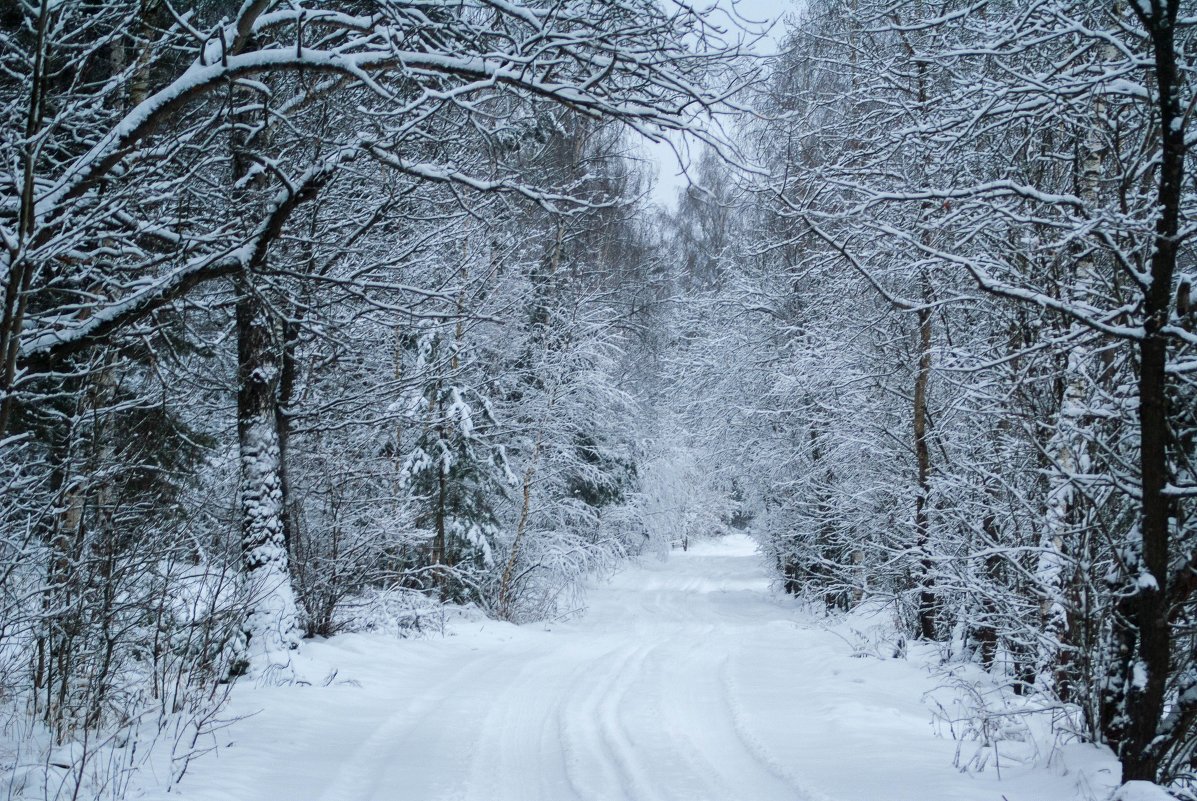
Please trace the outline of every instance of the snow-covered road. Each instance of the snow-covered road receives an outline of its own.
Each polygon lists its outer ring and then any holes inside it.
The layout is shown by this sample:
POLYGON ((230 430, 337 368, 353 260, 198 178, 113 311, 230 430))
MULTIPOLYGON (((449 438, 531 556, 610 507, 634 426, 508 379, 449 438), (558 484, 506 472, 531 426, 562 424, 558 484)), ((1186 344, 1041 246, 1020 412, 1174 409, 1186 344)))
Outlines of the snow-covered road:
POLYGON ((455 625, 450 637, 411 641, 359 634, 305 645, 303 662, 311 671, 334 665, 339 672, 330 686, 239 687, 233 696, 234 713, 259 713, 220 732, 220 750, 193 763, 179 789, 183 798, 199 801, 574 801, 1002 801, 1052 801, 1098 794, 1110 779, 1107 760, 1092 747, 1068 746, 1049 768, 1003 764, 1000 782, 992 767, 979 774, 960 773, 952 764, 958 743, 935 733, 923 695, 937 684, 915 660, 855 658, 846 639, 815 624, 793 601, 770 591, 767 573, 748 538, 732 537, 629 569, 591 592, 586 616, 569 624, 518 627, 492 622, 455 625))

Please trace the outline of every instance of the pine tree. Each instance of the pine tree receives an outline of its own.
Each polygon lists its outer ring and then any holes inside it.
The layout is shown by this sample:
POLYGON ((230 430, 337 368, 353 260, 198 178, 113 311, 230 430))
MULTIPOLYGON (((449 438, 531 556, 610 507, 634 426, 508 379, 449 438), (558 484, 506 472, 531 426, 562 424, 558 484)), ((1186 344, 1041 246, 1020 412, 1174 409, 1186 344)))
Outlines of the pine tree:
POLYGON ((468 372, 460 329, 446 331, 445 323, 421 322, 410 336, 409 372, 422 378, 403 401, 410 441, 403 446, 402 480, 414 506, 414 525, 427 535, 429 542, 428 562, 434 584, 443 600, 486 602, 481 584, 486 581, 486 571, 494 567, 500 520, 497 506, 504 501, 510 473, 502 450, 493 439, 496 424, 488 400, 467 383, 468 372))

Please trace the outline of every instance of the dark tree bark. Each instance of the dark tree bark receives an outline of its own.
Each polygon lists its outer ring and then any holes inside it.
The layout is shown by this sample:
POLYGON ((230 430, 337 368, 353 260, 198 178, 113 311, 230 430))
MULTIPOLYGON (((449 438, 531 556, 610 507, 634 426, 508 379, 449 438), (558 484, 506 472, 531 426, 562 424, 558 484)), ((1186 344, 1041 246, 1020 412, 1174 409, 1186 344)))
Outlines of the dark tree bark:
MULTIPOLYGON (((927 429, 927 396, 931 372, 932 312, 931 306, 926 303, 917 311, 918 329, 918 361, 914 391, 913 428, 917 467, 917 492, 915 508, 915 544, 920 556, 918 619, 920 637, 929 641, 936 639, 936 600, 934 589, 933 564, 929 557, 930 522, 927 508, 930 494, 930 453, 927 429)), ((925 302, 930 289, 924 286, 925 302)))
POLYGON ((1167 363, 1168 339, 1163 329, 1169 319, 1178 248, 1177 237, 1186 147, 1184 118, 1180 106, 1181 80, 1174 36, 1178 3, 1155 0, 1130 5, 1151 40, 1160 141, 1159 173, 1156 203, 1158 211, 1150 268, 1152 281, 1144 296, 1144 334, 1140 344, 1139 406, 1141 490, 1142 495, 1140 515, 1141 550, 1129 564, 1116 613, 1114 647, 1109 687, 1103 699, 1102 727, 1104 736, 1119 755, 1124 781, 1157 779, 1162 751, 1171 743, 1159 737, 1164 710, 1166 685, 1170 669, 1171 635, 1166 601, 1170 544, 1170 522, 1176 512, 1166 490, 1171 478, 1169 462, 1170 440, 1167 363))

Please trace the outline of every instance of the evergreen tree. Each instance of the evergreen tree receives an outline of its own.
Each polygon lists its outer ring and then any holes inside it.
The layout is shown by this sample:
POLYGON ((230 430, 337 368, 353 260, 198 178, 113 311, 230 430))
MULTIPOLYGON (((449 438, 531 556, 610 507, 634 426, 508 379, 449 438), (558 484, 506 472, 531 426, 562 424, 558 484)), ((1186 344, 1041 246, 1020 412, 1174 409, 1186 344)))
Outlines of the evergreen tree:
POLYGON ((510 472, 504 454, 495 439, 496 423, 488 400, 466 382, 471 366, 459 324, 455 332, 444 323, 425 321, 416 324, 410 338, 409 371, 421 380, 403 401, 407 432, 402 447, 404 453, 401 476, 414 504, 414 525, 427 536, 432 581, 443 600, 486 602, 483 587, 489 569, 493 568, 501 523, 497 506, 504 501, 510 472))

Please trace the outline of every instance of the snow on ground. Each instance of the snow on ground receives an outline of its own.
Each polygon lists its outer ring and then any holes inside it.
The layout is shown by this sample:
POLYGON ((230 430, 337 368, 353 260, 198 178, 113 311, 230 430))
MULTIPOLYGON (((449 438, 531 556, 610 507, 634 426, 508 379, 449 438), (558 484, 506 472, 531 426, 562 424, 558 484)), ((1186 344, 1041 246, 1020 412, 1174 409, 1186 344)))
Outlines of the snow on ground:
POLYGON ((590 593, 588 613, 574 622, 519 627, 492 621, 452 624, 448 636, 412 641, 377 635, 349 635, 304 645, 298 672, 317 679, 311 686, 262 687, 247 683, 234 689, 231 714, 249 716, 218 732, 219 750, 194 762, 172 796, 190 801, 573 801, 1048 801, 1110 797, 1116 766, 1109 753, 1087 745, 1068 745, 1047 767, 1009 763, 974 774, 953 767, 958 743, 937 734, 924 695, 942 683, 918 659, 855 658, 851 638, 825 628, 795 602, 770 590, 768 574, 749 539, 736 536, 675 552, 667 562, 631 567, 590 593), (319 680, 335 669, 337 675, 326 687, 319 680))

